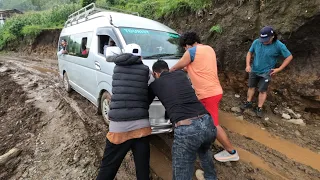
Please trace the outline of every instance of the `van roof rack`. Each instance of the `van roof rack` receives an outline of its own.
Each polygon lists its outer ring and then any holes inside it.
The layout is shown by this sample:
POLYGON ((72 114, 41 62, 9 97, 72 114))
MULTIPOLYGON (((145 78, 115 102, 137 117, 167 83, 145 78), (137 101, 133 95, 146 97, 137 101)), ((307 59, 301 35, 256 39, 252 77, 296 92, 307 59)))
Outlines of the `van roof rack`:
POLYGON ((89 15, 92 15, 99 12, 104 12, 108 10, 110 10, 116 12, 121 12, 134 15, 140 16, 138 12, 134 12, 126 11, 121 9, 110 7, 106 7, 100 8, 96 7, 95 3, 92 3, 82 8, 68 16, 68 20, 66 22, 64 26, 66 26, 65 27, 69 25, 72 26, 74 21, 77 25, 79 19, 84 18, 87 20, 89 15))

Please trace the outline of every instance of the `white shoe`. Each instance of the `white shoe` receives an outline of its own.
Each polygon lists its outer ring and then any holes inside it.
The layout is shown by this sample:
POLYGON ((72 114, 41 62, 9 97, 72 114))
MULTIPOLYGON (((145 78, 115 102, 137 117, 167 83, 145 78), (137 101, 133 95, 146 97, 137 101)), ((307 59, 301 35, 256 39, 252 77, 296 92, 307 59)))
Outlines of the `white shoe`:
POLYGON ((237 161, 240 159, 237 150, 235 154, 230 154, 228 151, 224 150, 214 155, 214 157, 217 161, 222 162, 237 161))
POLYGON ((199 169, 197 169, 195 174, 197 179, 198 180, 205 180, 204 173, 205 172, 199 169))

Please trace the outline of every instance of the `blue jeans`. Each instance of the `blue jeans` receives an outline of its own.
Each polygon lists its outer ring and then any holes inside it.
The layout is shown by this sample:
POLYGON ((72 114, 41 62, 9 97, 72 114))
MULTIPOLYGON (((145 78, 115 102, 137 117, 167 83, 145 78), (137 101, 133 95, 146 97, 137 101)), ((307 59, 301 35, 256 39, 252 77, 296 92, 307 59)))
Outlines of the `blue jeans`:
POLYGON ((217 178, 214 167, 211 150, 211 146, 212 142, 216 139, 216 135, 217 131, 212 119, 210 115, 206 115, 198 119, 193 120, 191 125, 182 126, 178 126, 174 131, 174 139, 172 149, 173 180, 192 180, 194 173, 194 164, 196 159, 197 153, 204 171, 204 175, 206 180, 216 180, 217 178))

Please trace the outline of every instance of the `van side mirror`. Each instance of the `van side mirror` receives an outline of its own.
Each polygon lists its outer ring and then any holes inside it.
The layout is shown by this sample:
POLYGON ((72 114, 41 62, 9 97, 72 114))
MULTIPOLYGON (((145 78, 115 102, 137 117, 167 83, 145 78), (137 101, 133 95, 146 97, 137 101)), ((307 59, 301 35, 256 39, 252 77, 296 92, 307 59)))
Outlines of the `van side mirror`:
POLYGON ((104 54, 106 58, 114 56, 116 56, 122 53, 121 49, 119 47, 115 46, 106 46, 104 49, 105 54, 104 52, 104 54))

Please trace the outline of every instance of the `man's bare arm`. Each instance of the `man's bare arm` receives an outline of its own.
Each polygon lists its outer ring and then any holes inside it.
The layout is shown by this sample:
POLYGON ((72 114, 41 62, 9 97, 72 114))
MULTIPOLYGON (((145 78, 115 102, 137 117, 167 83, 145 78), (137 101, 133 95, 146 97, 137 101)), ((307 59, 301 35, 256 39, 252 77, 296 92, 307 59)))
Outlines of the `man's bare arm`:
POLYGON ((246 58, 246 72, 251 72, 251 67, 250 62, 251 64, 252 53, 250 52, 248 52, 246 58))
POLYGON ((191 63, 190 55, 189 51, 186 51, 183 56, 170 70, 170 72, 177 70, 180 70, 184 68, 191 63))
POLYGON ((288 66, 288 64, 292 61, 293 57, 292 55, 291 55, 287 57, 279 68, 272 69, 271 75, 273 75, 281 71, 287 66, 288 66))

